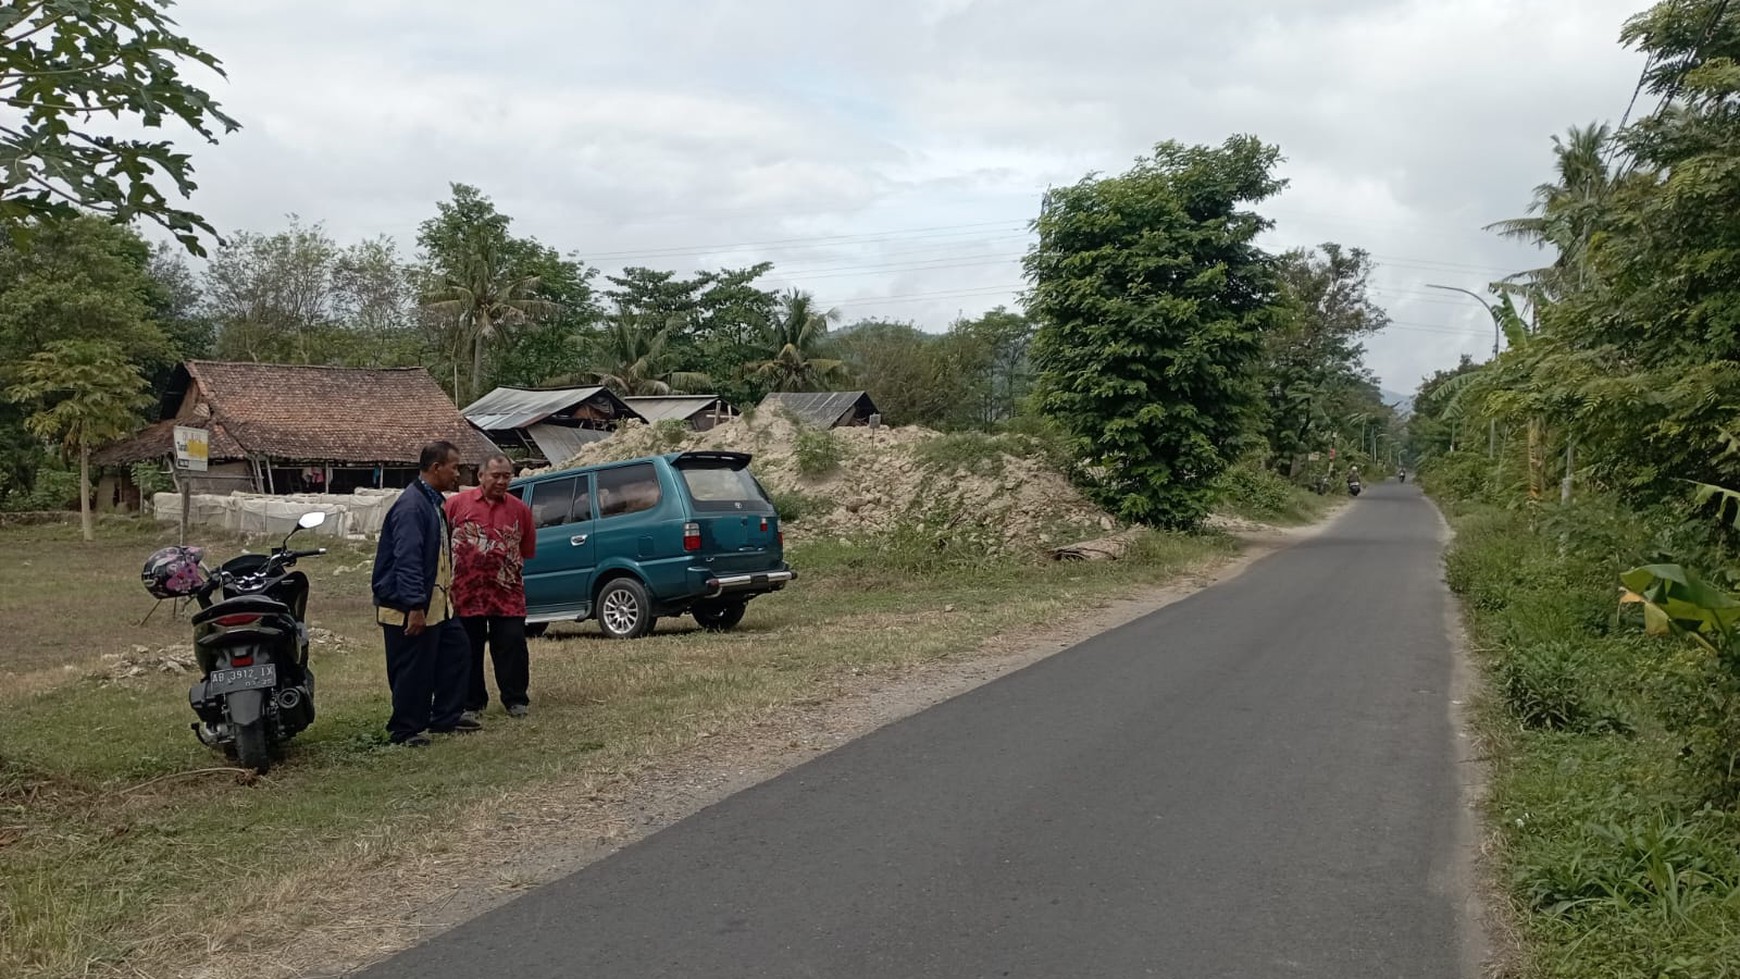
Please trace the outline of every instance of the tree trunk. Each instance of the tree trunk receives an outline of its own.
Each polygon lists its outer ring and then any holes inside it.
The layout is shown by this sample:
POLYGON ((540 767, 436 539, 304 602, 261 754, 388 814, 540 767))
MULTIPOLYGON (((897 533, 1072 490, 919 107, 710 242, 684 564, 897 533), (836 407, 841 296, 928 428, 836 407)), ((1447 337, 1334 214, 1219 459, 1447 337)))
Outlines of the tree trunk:
POLYGON ((475 400, 483 395, 482 389, 485 338, 480 330, 474 337, 473 344, 473 356, 471 386, 471 399, 475 400))
POLYGON ((81 443, 80 448, 80 501, 82 537, 87 542, 94 541, 94 532, 91 508, 91 489, 89 475, 89 461, 90 451, 88 445, 81 443))
POLYGON ((1539 417, 1531 417, 1528 422, 1527 435, 1528 495, 1531 500, 1539 500, 1543 491, 1545 462, 1543 456, 1543 427, 1539 417))

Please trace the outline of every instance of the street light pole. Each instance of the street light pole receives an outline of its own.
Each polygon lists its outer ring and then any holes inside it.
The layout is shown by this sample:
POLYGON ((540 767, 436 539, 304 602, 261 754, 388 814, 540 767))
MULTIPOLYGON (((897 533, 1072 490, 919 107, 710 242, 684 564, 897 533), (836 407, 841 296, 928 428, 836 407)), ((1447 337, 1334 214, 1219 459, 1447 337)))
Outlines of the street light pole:
MULTIPOLYGON (((1496 309, 1479 294, 1463 288, 1434 284, 1426 284, 1431 288, 1461 293, 1474 299, 1485 308, 1493 322, 1494 328, 1493 360, 1497 359, 1500 353, 1501 329, 1502 321, 1496 309)), ((1496 418, 1489 419, 1489 458, 1496 456, 1496 418)))
POLYGON ((1493 357, 1497 358, 1500 352, 1501 332, 1501 318, 1495 308, 1480 295, 1472 291, 1463 288, 1434 284, 1427 284, 1428 288, 1457 292, 1473 298, 1485 308, 1493 322, 1494 332, 1493 357))

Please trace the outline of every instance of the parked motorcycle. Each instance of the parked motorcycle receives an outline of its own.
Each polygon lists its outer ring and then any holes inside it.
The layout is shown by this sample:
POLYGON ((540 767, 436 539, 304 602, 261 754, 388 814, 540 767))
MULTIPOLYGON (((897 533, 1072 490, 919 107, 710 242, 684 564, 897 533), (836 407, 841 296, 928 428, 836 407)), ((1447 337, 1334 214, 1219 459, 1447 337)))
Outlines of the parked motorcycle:
POLYGON ((153 554, 145 564, 141 577, 148 591, 159 599, 194 597, 201 609, 190 619, 195 631, 194 651, 202 677, 189 691, 189 703, 199 719, 190 726, 202 743, 219 748, 242 766, 264 775, 285 743, 314 722, 314 678, 309 666, 306 608, 310 584, 306 575, 293 569, 299 559, 326 553, 326 549, 292 550, 288 545, 297 532, 324 524, 324 512, 305 513, 282 543, 266 555, 240 555, 209 571, 204 565, 202 547, 167 547, 153 554))

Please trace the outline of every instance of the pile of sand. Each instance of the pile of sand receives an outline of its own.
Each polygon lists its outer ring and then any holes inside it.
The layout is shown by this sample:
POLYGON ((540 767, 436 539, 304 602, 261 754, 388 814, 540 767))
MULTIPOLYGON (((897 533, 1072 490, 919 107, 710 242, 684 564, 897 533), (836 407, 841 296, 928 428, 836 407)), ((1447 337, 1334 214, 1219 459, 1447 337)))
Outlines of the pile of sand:
POLYGON ((1033 550, 1104 533, 1117 525, 1040 456, 1036 446, 1015 436, 947 435, 919 427, 806 429, 782 417, 759 416, 731 421, 705 433, 632 423, 556 468, 583 466, 676 451, 713 450, 751 453, 753 472, 781 506, 790 538, 863 538, 900 532, 971 539, 991 551, 1033 550), (812 457, 834 455, 839 460, 830 470, 806 476, 800 469, 799 453, 812 457))

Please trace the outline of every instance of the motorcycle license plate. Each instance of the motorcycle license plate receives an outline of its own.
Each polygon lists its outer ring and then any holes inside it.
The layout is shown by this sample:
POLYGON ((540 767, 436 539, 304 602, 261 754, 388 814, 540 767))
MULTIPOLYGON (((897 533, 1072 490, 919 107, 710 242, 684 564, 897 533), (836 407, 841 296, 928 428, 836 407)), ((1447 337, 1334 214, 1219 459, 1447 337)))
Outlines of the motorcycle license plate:
POLYGON ((207 694, 212 696, 243 690, 274 687, 276 683, 276 664, 263 664, 252 666, 213 670, 208 679, 207 694))

